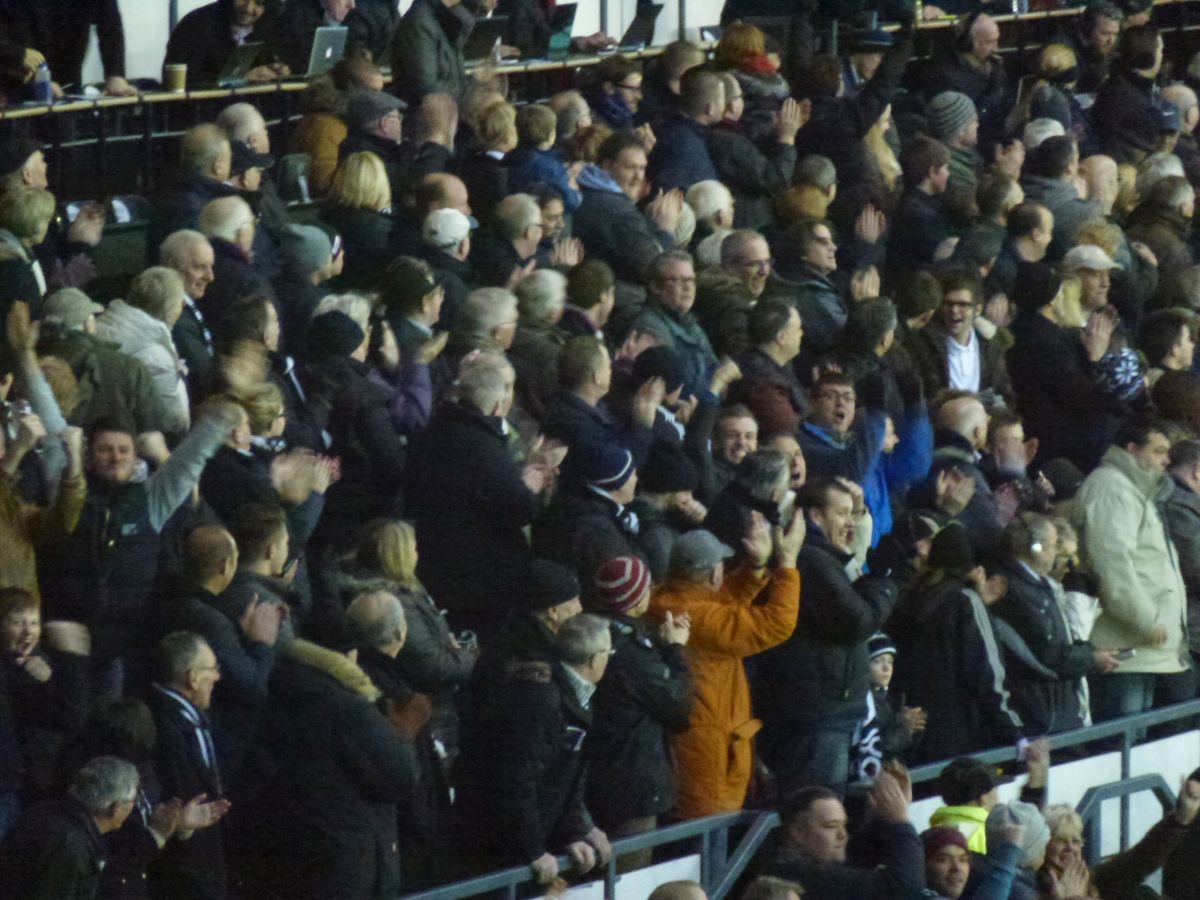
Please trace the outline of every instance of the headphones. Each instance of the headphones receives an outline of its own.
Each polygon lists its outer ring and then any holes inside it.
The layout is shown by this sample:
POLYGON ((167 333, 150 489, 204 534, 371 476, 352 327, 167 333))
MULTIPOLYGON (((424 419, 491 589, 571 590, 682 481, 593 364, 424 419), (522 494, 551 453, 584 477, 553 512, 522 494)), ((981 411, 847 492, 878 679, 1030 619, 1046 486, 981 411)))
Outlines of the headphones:
POLYGON ((971 32, 973 27, 983 13, 980 9, 961 17, 954 26, 953 43, 954 49, 962 53, 967 53, 973 50, 971 32))

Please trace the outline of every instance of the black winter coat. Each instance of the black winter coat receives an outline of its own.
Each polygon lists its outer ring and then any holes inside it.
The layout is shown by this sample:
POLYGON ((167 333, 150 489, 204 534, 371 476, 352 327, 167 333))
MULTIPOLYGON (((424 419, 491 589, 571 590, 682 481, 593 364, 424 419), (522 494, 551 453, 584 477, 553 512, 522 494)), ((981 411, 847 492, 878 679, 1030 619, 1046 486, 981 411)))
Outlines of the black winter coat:
POLYGON ((105 77, 125 75, 125 43, 121 15, 117 0, 45 0, 35 3, 6 0, 0 7, 9 37, 23 46, 39 49, 45 57, 55 81, 73 92, 82 90, 81 72, 88 45, 90 27, 96 25, 100 53, 105 77))
MULTIPOLYGON (((170 36, 166 51, 165 64, 187 64, 188 87, 215 84, 236 45, 232 33, 232 0, 218 0, 187 13, 178 23, 170 36)), ((265 43, 264 51, 257 62, 269 62, 273 57, 274 34, 282 3, 269 3, 263 17, 256 24, 247 39, 247 43, 265 43)))
POLYGON ((800 616, 791 638, 760 656, 752 684, 755 712, 764 722, 764 755, 774 748, 776 758, 786 754, 790 742, 812 725, 836 726, 858 722, 865 716, 867 691, 871 688, 866 640, 884 625, 897 601, 897 590, 890 578, 868 574, 852 582, 843 568, 851 557, 835 549, 823 535, 815 531, 809 533, 798 559, 803 594, 800 616))
POLYGON ((572 226, 573 234, 582 241, 588 257, 606 262, 612 267, 618 279, 640 285, 650 262, 664 250, 674 248, 674 237, 668 233, 659 230, 647 220, 625 194, 582 186, 582 204, 574 214, 572 226))
POLYGON ((1119 163, 1136 164, 1145 153, 1151 152, 1158 127, 1154 109, 1156 90, 1153 80, 1131 72, 1119 72, 1111 75, 1098 90, 1091 111, 1093 126, 1103 152, 1111 156, 1119 163))
POLYGON ((0 845, 0 884, 4 885, 5 895, 13 900, 94 900, 106 857, 102 838, 90 814, 79 801, 67 797, 32 808, 22 815, 0 845))
POLYGON ((659 816, 673 807, 677 795, 676 774, 668 737, 686 729, 693 699, 687 664, 681 646, 662 644, 640 620, 618 615, 612 619, 610 628, 615 652, 594 697, 594 726, 585 749, 588 762, 587 805, 601 828, 612 828, 635 818, 659 816))
POLYGON ((766 142, 762 148, 754 144, 738 122, 722 122, 707 131, 707 149, 719 180, 728 187, 735 199, 735 228, 760 229, 773 221, 772 204, 791 184, 797 158, 795 144, 784 144, 776 140, 766 142))
POLYGON ((379 279, 386 264, 398 250, 400 238, 398 221, 390 215, 368 209, 355 209, 326 205, 320 212, 321 221, 335 229, 345 241, 345 263, 343 272, 336 280, 338 290, 376 289, 380 287, 379 279))
POLYGON ((568 484, 561 487, 557 495, 542 515, 535 520, 532 531, 532 546, 537 557, 553 560, 573 570, 579 579, 585 601, 596 598, 595 576, 599 568, 610 559, 622 556, 644 557, 636 541, 636 534, 629 531, 619 517, 616 502, 596 494, 585 487, 568 484))
POLYGON ((278 663, 271 676, 269 700, 262 723, 259 744, 274 760, 257 778, 262 793, 252 801, 247 834, 257 856, 250 895, 269 900, 384 900, 400 893, 396 820, 397 801, 409 791, 416 771, 410 745, 404 743, 374 703, 380 694, 360 668, 343 656, 297 640, 278 663))
POLYGON ((1033 675, 1015 664, 1008 666, 1008 683, 1012 691, 1013 706, 1021 718, 1029 735, 1045 735, 1082 727, 1083 715, 1077 694, 1078 679, 1093 670, 1093 648, 1089 641, 1073 641, 1064 615, 1049 583, 1038 579, 1022 564, 1011 562, 1000 571, 1008 581, 1007 593, 993 608, 992 613, 1013 627, 1039 662, 1058 675, 1060 680, 1053 681, 1033 675))
POLYGON ((455 774, 460 845, 465 854, 491 853, 516 865, 531 862, 551 850, 559 852, 568 844, 583 839, 594 825, 584 803, 585 743, 592 726, 592 712, 580 705, 560 663, 534 662, 510 666, 489 694, 489 701, 475 718, 464 719, 462 750, 455 774))
POLYGON ((421 552, 418 575, 434 597, 450 610, 493 612, 497 614, 517 603, 531 554, 523 530, 534 518, 536 498, 521 479, 521 469, 511 456, 499 420, 462 403, 448 403, 439 408, 427 429, 415 441, 407 469, 407 514, 414 518, 421 552))
POLYGON ((60 751, 84 726, 90 706, 90 695, 87 657, 39 649, 34 654, 49 664, 53 677, 41 683, 7 658, 0 660, 0 683, 7 691, 8 703, 23 763, 26 796, 40 799, 51 790, 60 751))
POLYGON ((897 647, 897 666, 890 692, 906 695, 906 705, 925 709, 929 723, 913 754, 926 761, 946 759, 990 748, 1013 744, 1022 733, 1020 719, 1012 712, 1004 682, 1005 670, 981 601, 968 595, 968 588, 963 581, 951 579, 927 588, 915 583, 901 601, 887 628, 897 647))
POLYGON ((213 280, 198 304, 210 327, 220 327, 234 303, 242 298, 260 296, 276 300, 274 289, 269 282, 258 273, 245 254, 231 242, 211 237, 210 242, 214 251, 213 280))

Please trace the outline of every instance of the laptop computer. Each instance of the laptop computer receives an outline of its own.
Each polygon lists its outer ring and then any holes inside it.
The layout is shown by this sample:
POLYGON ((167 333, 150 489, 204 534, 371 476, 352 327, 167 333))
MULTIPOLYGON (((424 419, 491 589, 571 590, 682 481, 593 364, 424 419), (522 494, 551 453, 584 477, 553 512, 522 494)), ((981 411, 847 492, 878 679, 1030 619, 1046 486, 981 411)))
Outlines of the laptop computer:
POLYGON ((263 46, 262 42, 243 44, 234 48, 227 60, 217 79, 218 87, 235 87, 245 84, 247 74, 256 61, 263 46))
POLYGON ((510 20, 508 16, 494 16, 477 18, 462 51, 466 63, 475 63, 489 60, 496 43, 505 44, 510 20))
POLYGON ((348 29, 344 26, 319 26, 315 31, 312 48, 310 54, 307 76, 311 77, 325 74, 343 58, 347 41, 348 29))
POLYGON ((633 20, 617 45, 617 49, 626 51, 643 49, 653 44, 656 19, 662 11, 664 4, 653 4, 639 7, 633 20))
POLYGON ((551 33, 545 58, 552 60, 564 60, 570 55, 572 34, 578 5, 574 3, 564 3, 556 6, 550 23, 551 33))

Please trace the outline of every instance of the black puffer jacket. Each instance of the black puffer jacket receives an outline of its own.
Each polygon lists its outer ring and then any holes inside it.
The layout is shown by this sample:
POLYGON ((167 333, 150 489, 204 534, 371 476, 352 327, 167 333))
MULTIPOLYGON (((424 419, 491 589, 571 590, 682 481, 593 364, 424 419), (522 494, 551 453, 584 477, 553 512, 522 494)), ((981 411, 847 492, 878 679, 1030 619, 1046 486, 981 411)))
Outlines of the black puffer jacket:
POLYGON ((594 702, 594 727, 585 750, 588 762, 587 805, 601 827, 609 828, 637 818, 661 815, 673 807, 677 796, 676 773, 667 736, 686 729, 693 699, 687 665, 681 647, 660 643, 640 620, 618 615, 612 619, 610 628, 615 652, 598 687, 594 702))

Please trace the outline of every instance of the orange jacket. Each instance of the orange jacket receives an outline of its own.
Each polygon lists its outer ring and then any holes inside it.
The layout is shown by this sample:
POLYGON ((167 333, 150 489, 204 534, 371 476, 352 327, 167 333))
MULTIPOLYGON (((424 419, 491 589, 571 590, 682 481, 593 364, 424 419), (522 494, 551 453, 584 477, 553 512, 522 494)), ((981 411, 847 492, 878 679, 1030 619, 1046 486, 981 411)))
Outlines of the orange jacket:
POLYGON ((673 814, 680 818, 692 818, 741 809, 752 772, 752 739, 763 723, 752 717, 749 685, 742 660, 786 641, 795 628, 800 604, 800 578, 797 569, 778 569, 769 579, 770 587, 765 605, 751 605, 769 580, 742 569, 729 576, 720 590, 688 580, 671 579, 655 590, 650 605, 651 615, 660 620, 666 612, 691 615, 691 632, 686 652, 690 667, 696 699, 687 731, 672 738, 679 779, 679 799, 673 814))
POLYGON ((316 197, 324 196, 329 190, 339 162, 339 147, 348 134, 348 129, 344 122, 331 113, 311 113, 305 115, 296 126, 291 137, 290 150, 297 153, 307 153, 310 157, 308 180, 311 196, 316 197))

